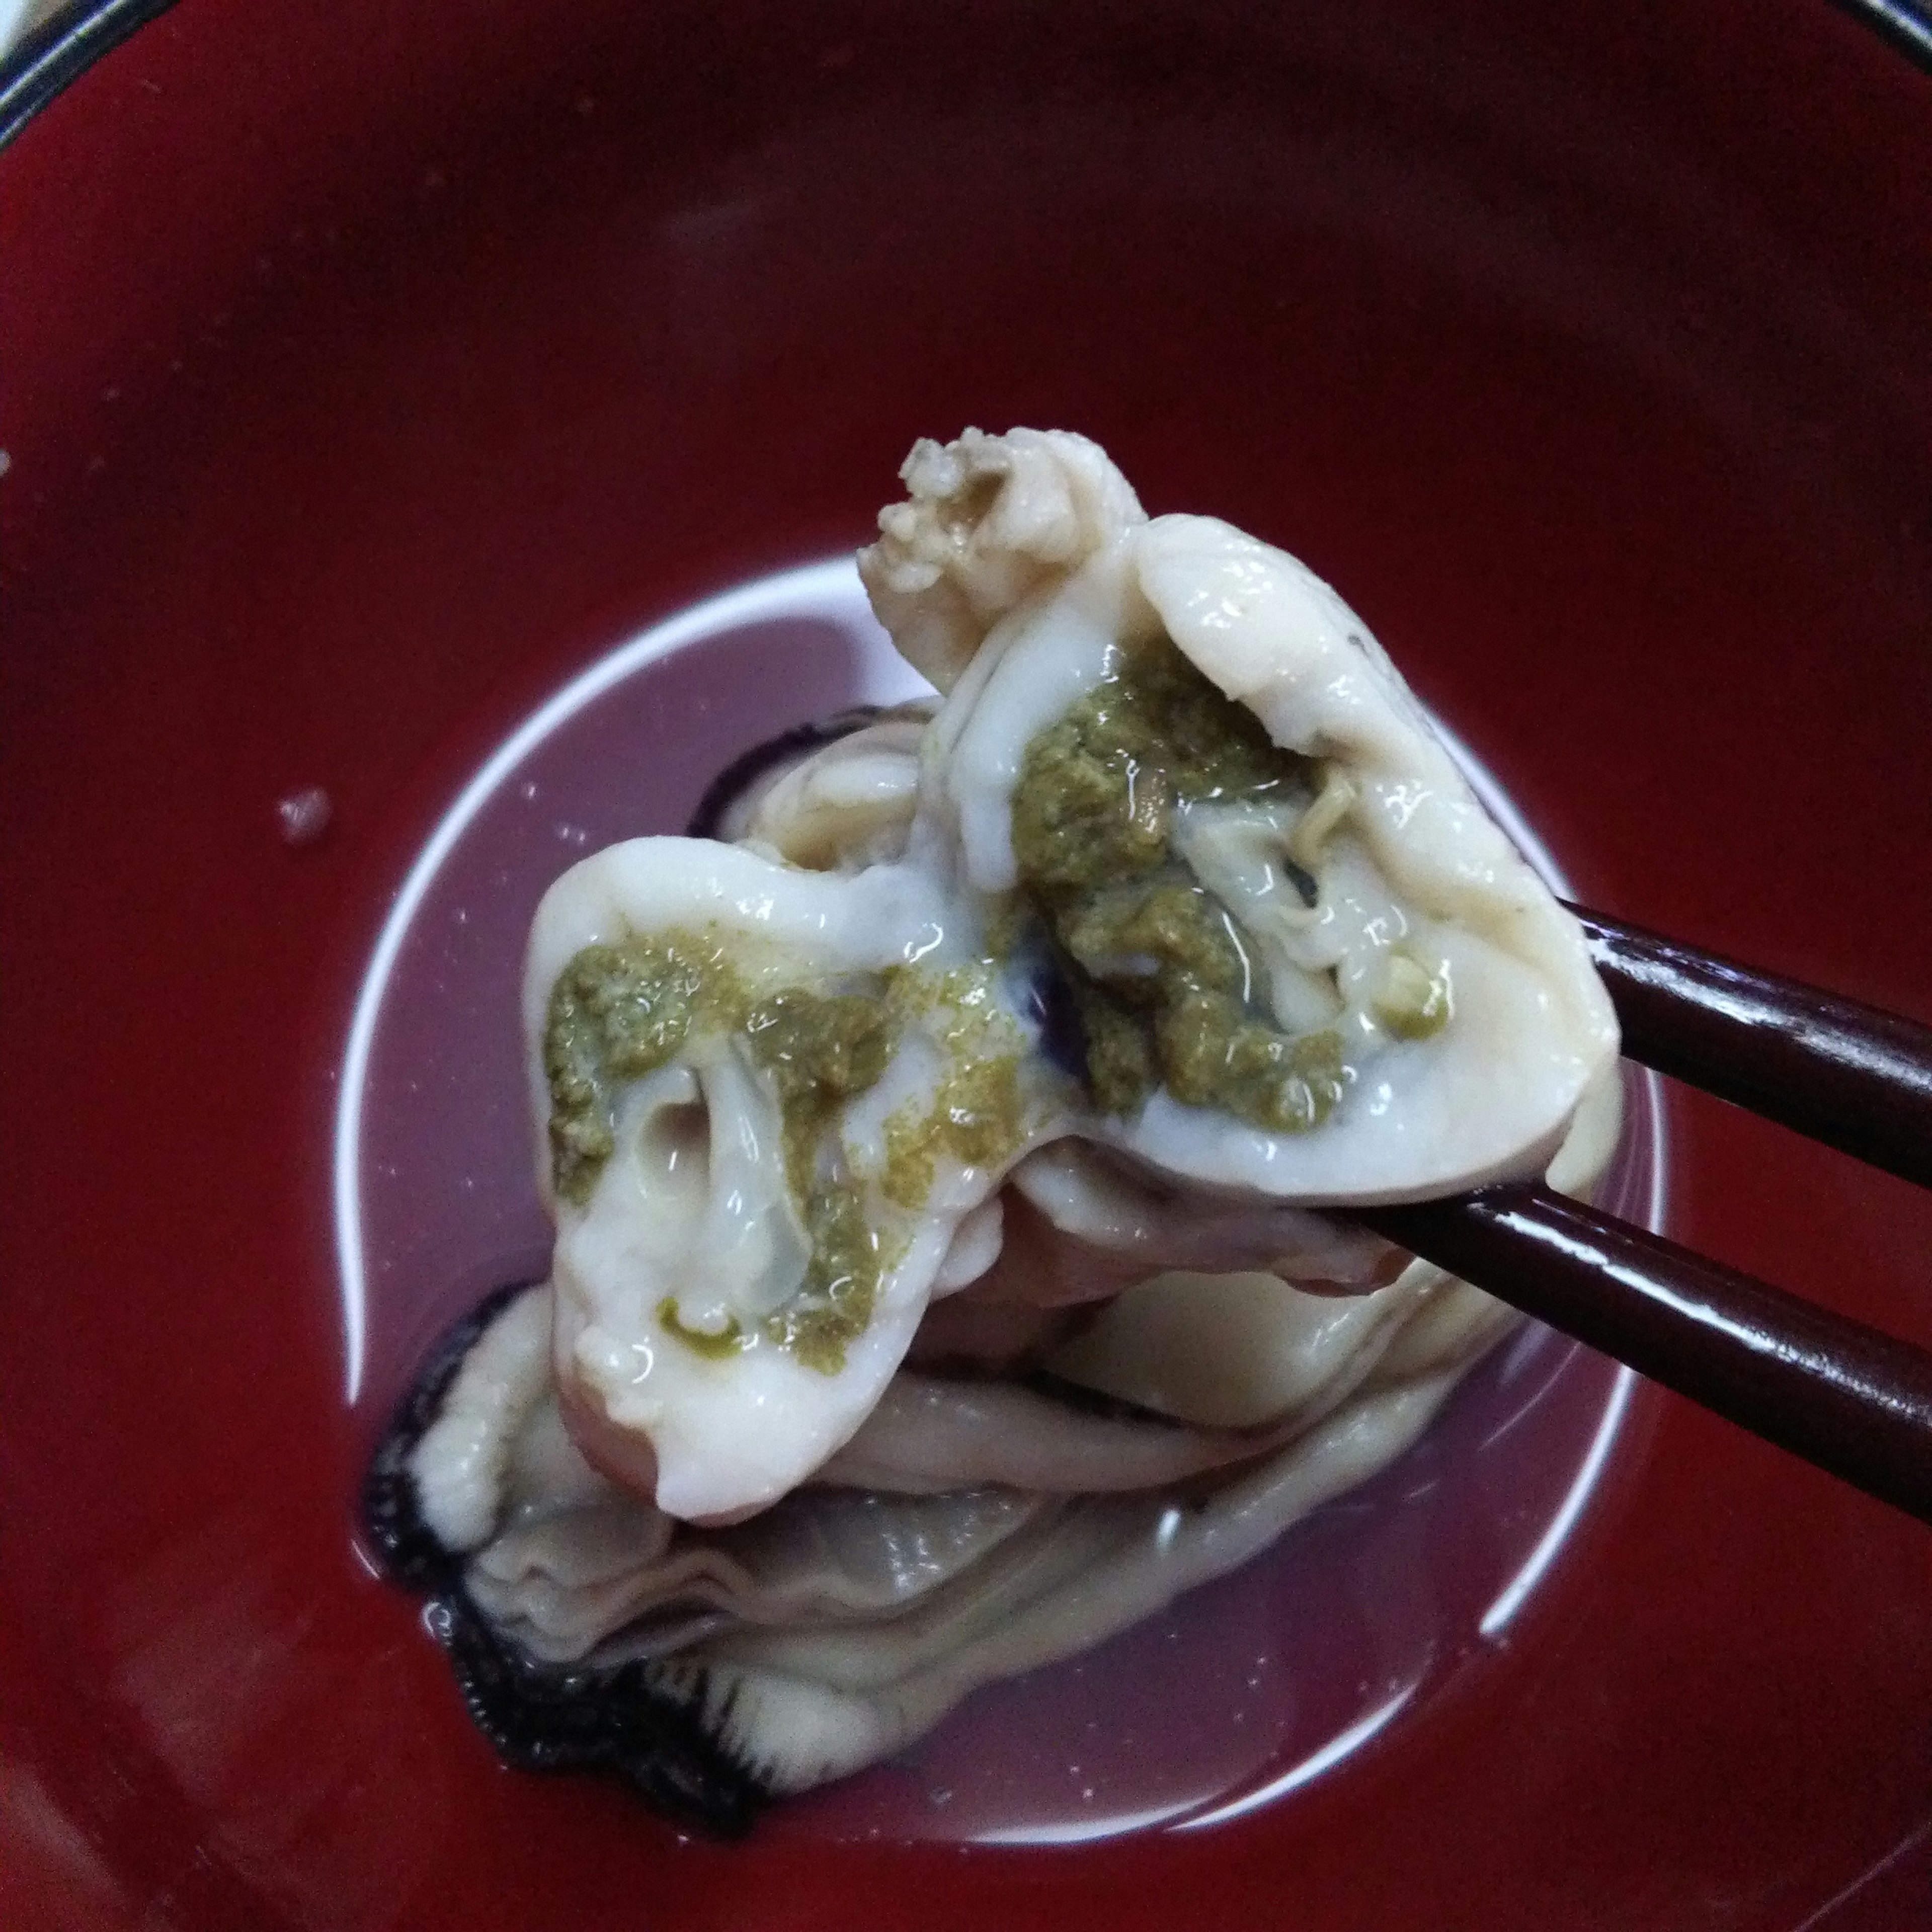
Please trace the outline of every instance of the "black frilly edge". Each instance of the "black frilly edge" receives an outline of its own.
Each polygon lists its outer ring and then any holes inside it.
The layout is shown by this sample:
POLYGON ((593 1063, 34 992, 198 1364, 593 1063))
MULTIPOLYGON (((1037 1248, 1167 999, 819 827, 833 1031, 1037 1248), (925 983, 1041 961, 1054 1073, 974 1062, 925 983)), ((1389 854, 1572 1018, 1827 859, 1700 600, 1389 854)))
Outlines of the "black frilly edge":
POLYGON ((470 1715, 506 1764, 524 1771, 598 1774, 623 1781, 671 1824, 726 1840, 743 1837, 771 1800, 764 1783, 718 1740, 730 1717, 729 1704, 707 1716, 710 1686, 701 1672, 672 1692, 641 1664, 552 1666, 528 1657, 498 1634, 476 1608, 464 1586, 461 1558, 446 1549, 422 1516, 409 1462, 418 1441, 435 1420, 468 1353, 501 1312, 531 1286, 517 1283, 490 1295, 440 1340, 395 1412, 370 1462, 360 1495, 364 1530, 391 1580, 428 1598, 424 1622, 443 1648, 470 1715))

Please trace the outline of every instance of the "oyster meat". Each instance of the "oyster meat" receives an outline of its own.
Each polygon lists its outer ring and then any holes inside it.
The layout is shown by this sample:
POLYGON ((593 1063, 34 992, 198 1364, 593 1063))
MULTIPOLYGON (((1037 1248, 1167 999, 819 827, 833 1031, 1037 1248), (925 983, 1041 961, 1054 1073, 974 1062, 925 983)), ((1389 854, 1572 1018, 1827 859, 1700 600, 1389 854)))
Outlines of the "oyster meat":
POLYGON ((1210 518, 1149 517, 1101 449, 1077 435, 1025 430, 916 445, 860 568, 877 614, 935 700, 806 728, 724 773, 685 838, 638 838, 584 860, 551 886, 532 926, 522 1005, 538 1177, 556 1228, 549 1279, 492 1302, 449 1339, 384 1438, 364 1489, 370 1528, 394 1571, 425 1589, 473 1712, 512 1762, 612 1771, 678 1819, 735 1832, 768 1799, 848 1774, 902 1748, 979 1684, 1076 1653, 1256 1553, 1298 1518, 1399 1455, 1514 1317, 1487 1298, 1348 1224, 1346 1210, 1534 1175, 1586 1194, 1606 1168, 1620 1131, 1616 1024, 1575 924, 1486 814, 1366 628, 1295 560, 1210 518))

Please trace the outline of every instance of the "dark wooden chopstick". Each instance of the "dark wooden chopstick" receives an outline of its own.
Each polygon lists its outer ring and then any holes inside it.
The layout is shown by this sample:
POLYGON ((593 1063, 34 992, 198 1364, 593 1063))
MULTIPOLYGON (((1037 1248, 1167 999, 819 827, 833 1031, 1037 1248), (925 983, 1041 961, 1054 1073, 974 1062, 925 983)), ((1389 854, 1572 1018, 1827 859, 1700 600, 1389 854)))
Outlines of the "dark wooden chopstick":
POLYGON ((1923 1186, 1932 1186, 1932 1027, 1707 953, 1582 908, 1574 908, 1618 1015, 1626 1056, 1923 1186))
POLYGON ((1514 1186, 1456 1199, 1370 1209, 1357 1217, 1378 1233, 1886 1502, 1932 1522, 1932 1354, 1732 1269, 1612 1216, 1533 1186, 1514 1186))
MULTIPOLYGON (((1513 1186, 1454 1199, 1375 1208, 1357 1217, 1377 1232, 1888 1503, 1932 1523, 1932 1354, 1597 1210, 1534 1186, 1513 1186)), ((1626 1056, 1922 1185, 1932 1186, 1932 1028, 1696 950, 1574 907, 1619 1017, 1626 1056)))

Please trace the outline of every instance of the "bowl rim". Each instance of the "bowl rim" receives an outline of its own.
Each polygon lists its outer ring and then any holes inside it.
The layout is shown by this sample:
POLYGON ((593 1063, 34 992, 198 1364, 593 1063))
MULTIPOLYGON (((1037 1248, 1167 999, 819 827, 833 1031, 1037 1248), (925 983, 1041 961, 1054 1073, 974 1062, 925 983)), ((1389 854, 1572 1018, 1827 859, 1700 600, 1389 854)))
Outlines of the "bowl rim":
MULTIPOLYGON (((0 145, 4 145, 87 73, 94 63, 171 9, 173 0, 80 0, 62 16, 44 23, 0 60, 0 145)), ((1932 74, 1932 10, 1924 0, 1832 0, 1838 16, 1862 20, 1869 30, 1880 32, 1908 65, 1903 71, 1932 74), (1886 22, 1901 22, 1897 32, 1888 32, 1886 22)), ((1820 5, 1813 15, 1828 34, 1832 15, 1820 5)), ((170 22, 167 38, 150 44, 165 50, 178 29, 170 22)), ((191 30, 196 17, 190 9, 182 23, 191 30)), ((83 92, 81 111, 85 121, 88 96, 83 92)), ((92 98, 98 106, 104 97, 98 90, 92 98)))
MULTIPOLYGON (((0 148, 4 148, 44 108, 68 89, 100 58, 174 5, 176 0, 75 0, 26 34, 0 60, 0 148)), ((1915 66, 1932 75, 1932 0, 1828 0, 1828 4, 1860 22, 1915 66)))
POLYGON ((107 52, 173 4, 175 0, 78 0, 78 3, 64 8, 21 37, 0 60, 0 148, 10 142, 38 113, 107 52))

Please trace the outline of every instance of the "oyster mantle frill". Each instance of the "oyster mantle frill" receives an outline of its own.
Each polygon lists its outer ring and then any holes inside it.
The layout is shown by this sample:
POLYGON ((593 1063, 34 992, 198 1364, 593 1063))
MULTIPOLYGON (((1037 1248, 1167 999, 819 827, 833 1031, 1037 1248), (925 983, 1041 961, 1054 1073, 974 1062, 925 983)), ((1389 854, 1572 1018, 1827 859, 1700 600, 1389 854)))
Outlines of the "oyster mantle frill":
POLYGON ((1399 1454, 1511 1316, 1332 1214, 1534 1175, 1587 1192, 1618 1139, 1617 1028, 1576 926, 1486 814, 1360 620, 1294 560, 1208 518, 1149 518, 1098 447, 1064 432, 916 446, 860 570, 878 616, 940 700, 798 737, 704 808, 716 837, 637 838, 576 865, 544 895, 530 938, 522 1010, 542 1185, 557 1227, 550 1277, 470 1325, 397 1424, 370 1477, 370 1519, 393 1564, 442 1593, 444 1635, 476 1713, 513 1760, 615 1769, 673 1814, 734 1829, 760 1799, 848 1774, 917 1737, 974 1686, 1079 1651, 1263 1548, 1293 1520, 1399 1454))

